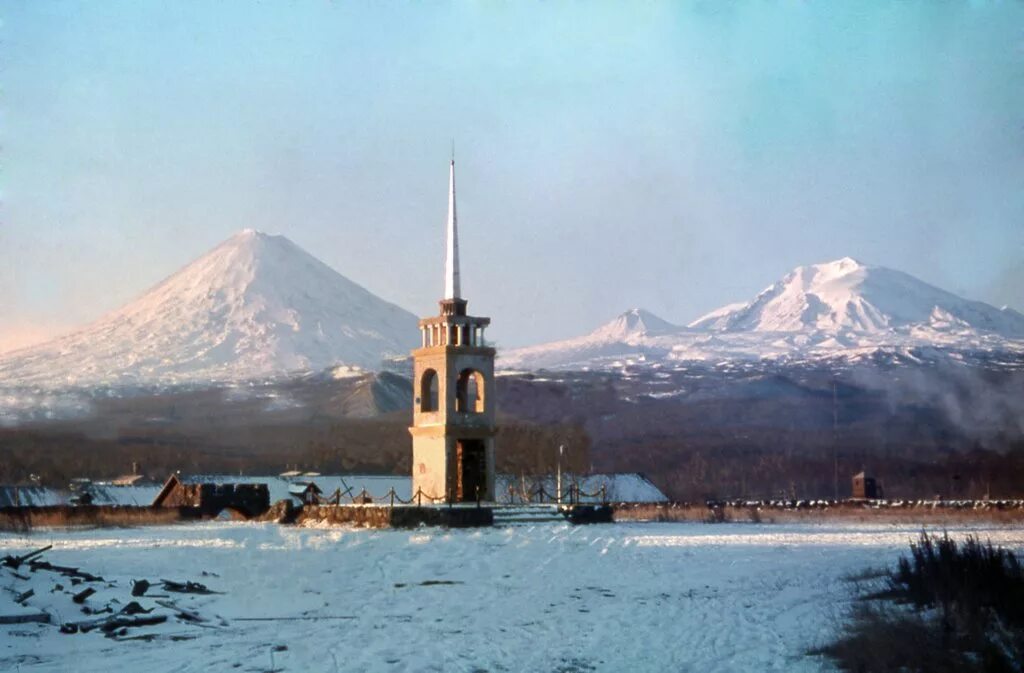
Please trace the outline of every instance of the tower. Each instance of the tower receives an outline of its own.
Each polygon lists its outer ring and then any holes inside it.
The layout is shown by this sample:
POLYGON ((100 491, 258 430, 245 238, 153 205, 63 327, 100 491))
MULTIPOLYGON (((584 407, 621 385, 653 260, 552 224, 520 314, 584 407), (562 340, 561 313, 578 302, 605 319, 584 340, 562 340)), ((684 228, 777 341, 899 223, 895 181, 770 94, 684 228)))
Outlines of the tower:
POLYGON ((497 431, 495 420, 494 349, 485 345, 484 331, 490 322, 490 318, 467 315, 467 301, 461 297, 455 189, 455 166, 451 160, 446 243, 444 297, 440 301, 440 315, 420 320, 421 347, 412 352, 414 363, 413 379, 414 397, 413 424, 410 428, 413 443, 412 490, 414 496, 419 489, 426 496, 459 502, 494 501, 494 438, 497 431))

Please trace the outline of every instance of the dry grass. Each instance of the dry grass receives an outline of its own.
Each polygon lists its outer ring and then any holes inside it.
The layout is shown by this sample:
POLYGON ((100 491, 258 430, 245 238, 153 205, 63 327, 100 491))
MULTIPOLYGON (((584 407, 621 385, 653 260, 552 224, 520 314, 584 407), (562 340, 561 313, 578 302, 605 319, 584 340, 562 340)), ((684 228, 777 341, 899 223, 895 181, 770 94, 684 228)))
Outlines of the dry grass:
POLYGON ((921 507, 917 508, 881 508, 867 507, 860 503, 842 503, 830 507, 800 508, 725 505, 718 507, 710 507, 702 503, 621 503, 614 506, 614 521, 666 522, 749 523, 813 523, 833 521, 898 523, 910 524, 952 525, 976 522, 997 523, 1024 523, 1024 509, 969 509, 921 507))
POLYGON ((868 600, 856 606, 844 633, 837 641, 815 652, 833 658, 841 669, 858 673, 879 673, 891 671, 950 673, 1001 673, 1020 672, 1024 666, 1024 570, 1014 553, 969 538, 962 545, 946 536, 930 536, 923 533, 919 541, 911 545, 910 556, 901 557, 896 571, 888 574, 887 589, 867 595, 868 600))

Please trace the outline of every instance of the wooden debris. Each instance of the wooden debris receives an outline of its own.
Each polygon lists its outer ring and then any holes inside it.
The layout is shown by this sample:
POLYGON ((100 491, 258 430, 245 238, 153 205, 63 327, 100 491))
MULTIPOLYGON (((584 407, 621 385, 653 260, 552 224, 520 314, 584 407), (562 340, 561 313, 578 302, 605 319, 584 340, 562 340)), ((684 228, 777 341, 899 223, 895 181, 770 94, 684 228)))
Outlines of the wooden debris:
POLYGON ((151 585, 146 579, 139 579, 137 580, 132 580, 132 588, 131 595, 135 597, 139 597, 143 596, 151 585))
POLYGON ((90 607, 87 605, 82 607, 83 614, 91 615, 108 614, 113 613, 113 609, 109 605, 101 609, 95 609, 90 607))
POLYGON ((30 589, 26 592, 19 594, 15 599, 15 603, 22 604, 35 594, 34 589, 30 589))
POLYGON ((115 616, 99 627, 107 633, 120 629, 128 627, 150 626, 163 623, 167 621, 167 615, 152 615, 154 616, 136 617, 127 617, 115 616))
POLYGON ((0 615, 0 624, 15 624, 35 622, 42 623, 49 623, 51 619, 50 615, 44 612, 34 613, 8 615, 0 615))
POLYGON ((66 623, 61 628, 61 632, 69 634, 78 633, 86 633, 98 629, 106 633, 113 633, 120 629, 154 625, 163 623, 167 621, 167 615, 156 615, 139 617, 135 616, 114 615, 106 618, 73 623, 66 623))
POLYGON ((33 560, 29 562, 30 569, 34 572, 38 570, 46 570, 59 573, 66 576, 83 581, 92 582, 102 582, 104 578, 82 571, 77 568, 53 565, 48 562, 39 560, 33 560))
POLYGON ((178 617, 186 621, 190 621, 200 623, 205 622, 208 620, 195 612, 178 606, 175 603, 167 601, 158 601, 156 603, 165 608, 175 611, 178 617))
POLYGON ((220 593, 211 590, 201 583, 186 581, 184 583, 163 579, 161 580, 164 590, 176 593, 207 594, 211 594, 220 593))
POLYGON ((21 556, 6 555, 0 562, 4 565, 16 569, 22 564, 39 555, 53 548, 53 545, 51 544, 21 556))
POLYGON ((76 604, 82 604, 85 600, 96 592, 95 588, 89 587, 79 593, 74 595, 72 599, 76 604))
POLYGON ((125 615, 148 614, 152 612, 154 608, 147 609, 143 608, 138 602, 132 601, 123 607, 119 612, 119 614, 125 615))

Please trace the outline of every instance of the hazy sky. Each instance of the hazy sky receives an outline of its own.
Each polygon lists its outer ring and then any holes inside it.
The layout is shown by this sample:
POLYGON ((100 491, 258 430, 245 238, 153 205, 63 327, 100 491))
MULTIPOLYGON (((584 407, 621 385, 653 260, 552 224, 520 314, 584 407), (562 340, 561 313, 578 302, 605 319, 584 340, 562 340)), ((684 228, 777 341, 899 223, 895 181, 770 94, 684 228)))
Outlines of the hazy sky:
POLYGON ((3 200, 0 212, 0 345, 87 322, 137 295, 242 227, 284 234, 356 282, 422 316, 433 313, 441 293, 449 142, 456 139, 464 293, 473 312, 493 317, 492 337, 509 346, 582 334, 630 306, 643 306, 673 322, 686 323, 721 304, 748 299, 793 267, 846 256, 903 270, 963 296, 1024 309, 1024 2, 923 2, 466 3, 38 1, 2 4, 0 95, 3 200))

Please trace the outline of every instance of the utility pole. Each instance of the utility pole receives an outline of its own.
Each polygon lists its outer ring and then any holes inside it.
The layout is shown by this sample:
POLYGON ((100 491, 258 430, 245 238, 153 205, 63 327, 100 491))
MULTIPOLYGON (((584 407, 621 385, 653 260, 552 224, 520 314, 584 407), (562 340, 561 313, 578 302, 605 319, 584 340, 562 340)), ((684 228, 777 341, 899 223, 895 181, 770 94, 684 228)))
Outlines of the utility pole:
POLYGON ((557 504, 561 506, 562 498, 561 460, 564 452, 564 444, 560 444, 559 446, 556 464, 556 496, 557 504))
POLYGON ((839 489, 838 454, 838 409, 837 384, 834 378, 833 383, 833 463, 834 471, 833 477, 834 483, 834 500, 838 501, 839 489))

